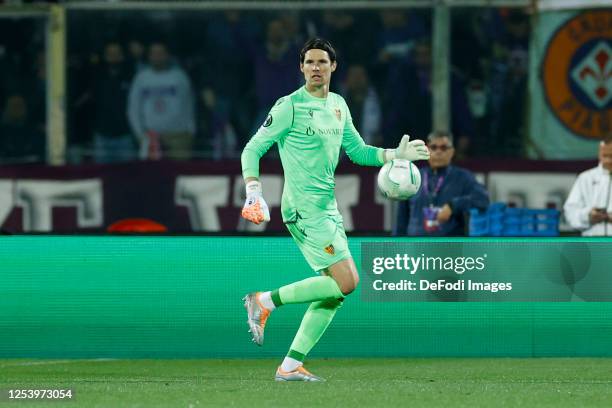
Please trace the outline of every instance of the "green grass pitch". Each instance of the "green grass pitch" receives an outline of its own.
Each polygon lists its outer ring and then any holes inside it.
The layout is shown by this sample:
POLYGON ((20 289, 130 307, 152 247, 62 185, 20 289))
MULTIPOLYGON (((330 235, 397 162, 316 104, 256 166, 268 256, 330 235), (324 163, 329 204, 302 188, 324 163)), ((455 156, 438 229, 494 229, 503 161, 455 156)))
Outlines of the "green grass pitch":
POLYGON ((0 406, 13 407, 186 407, 282 407, 361 407, 609 407, 612 400, 612 359, 582 358, 546 358, 524 359, 482 358, 457 358, 371 359, 309 359, 307 366, 312 372, 328 379, 326 383, 277 383, 272 380, 278 360, 28 360, 16 359, 0 360, 0 406), (74 401, 61 402, 7 401, 7 388, 67 388, 75 389, 74 401))

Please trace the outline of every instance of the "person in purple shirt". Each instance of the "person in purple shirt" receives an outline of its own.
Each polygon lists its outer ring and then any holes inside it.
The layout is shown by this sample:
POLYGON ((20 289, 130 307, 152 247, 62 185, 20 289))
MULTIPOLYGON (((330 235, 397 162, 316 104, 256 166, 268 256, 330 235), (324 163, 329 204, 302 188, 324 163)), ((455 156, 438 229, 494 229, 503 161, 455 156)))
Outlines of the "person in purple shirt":
POLYGON ((257 113, 254 125, 257 129, 264 120, 270 107, 274 104, 279 97, 290 93, 300 85, 300 79, 295 70, 295 61, 298 61, 299 51, 295 45, 285 34, 285 26, 281 19, 269 21, 266 30, 266 40, 264 48, 265 52, 260 52, 260 45, 256 48, 250 48, 255 72, 255 86, 257 106, 257 113))
MULTIPOLYGON (((383 145, 393 145, 398 142, 393 135, 398 134, 410 133, 413 138, 424 139, 432 128, 432 60, 430 39, 426 38, 417 42, 411 52, 411 60, 397 65, 395 70, 390 72, 387 82, 385 96, 382 107, 385 114, 382 133, 387 137, 383 145)), ((451 72, 450 79, 450 101, 452 133, 456 135, 456 152, 458 156, 463 157, 467 154, 471 138, 474 133, 473 118, 469 110, 463 80, 455 72, 451 72)))
POLYGON ((422 184, 418 193, 409 200, 400 202, 398 209, 397 220, 392 230, 394 236, 458 236, 465 235, 466 213, 472 208, 477 208, 483 210, 489 205, 489 196, 484 186, 477 181, 471 171, 450 164, 454 154, 453 139, 451 133, 438 131, 430 134, 427 139, 430 152, 429 167, 420 168, 422 184))

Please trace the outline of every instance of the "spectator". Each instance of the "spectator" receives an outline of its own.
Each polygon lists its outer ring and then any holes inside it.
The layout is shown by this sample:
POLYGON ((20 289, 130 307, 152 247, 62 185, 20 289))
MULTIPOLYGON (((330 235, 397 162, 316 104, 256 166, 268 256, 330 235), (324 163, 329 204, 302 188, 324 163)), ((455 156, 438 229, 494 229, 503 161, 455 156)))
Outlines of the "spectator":
POLYGON ((28 76, 24 80, 24 95, 26 99, 28 108, 28 122, 42 132, 46 131, 46 114, 47 82, 46 77, 47 73, 46 56, 44 51, 36 51, 34 58, 34 63, 31 71, 26 74, 28 76))
POLYGON ((258 37, 260 29, 257 20, 247 14, 246 16, 235 10, 229 10, 213 17, 207 26, 205 39, 200 50, 195 77, 200 98, 198 117, 198 128, 204 136, 203 141, 213 149, 213 158, 223 158, 226 153, 235 156, 230 144, 224 137, 225 132, 232 129, 238 138, 243 137, 245 141, 235 140, 236 147, 243 146, 252 129, 255 114, 253 80, 254 73, 248 53, 235 51, 244 47, 243 39, 258 37))
POLYGON ((302 14, 297 10, 288 10, 279 14, 277 18, 283 23, 285 30, 285 34, 294 47, 301 47, 308 37, 313 37, 316 33, 316 29, 314 24, 312 21, 308 20, 303 21, 302 14))
POLYGON ((128 63, 133 66, 130 68, 135 72, 139 72, 146 68, 145 55, 145 48, 143 44, 138 40, 134 39, 129 41, 128 46, 128 63))
POLYGON ((485 138, 480 145, 490 155, 506 157, 516 157, 522 154, 523 140, 526 135, 528 97, 527 93, 528 69, 528 48, 530 28, 529 23, 529 17, 521 11, 517 10, 511 12, 507 18, 503 20, 505 32, 500 40, 493 43, 493 57, 490 69, 491 73, 489 98, 490 102, 490 126, 485 138))
POLYGON ((200 93, 200 109, 198 117, 198 127, 205 130, 207 137, 207 141, 210 146, 213 160, 219 160, 239 157, 238 144, 238 138, 235 130, 230 121, 227 106, 223 101, 219 101, 215 93, 209 88, 205 88, 200 93))
POLYGON ((15 94, 7 98, 0 126, 0 149, 1 159, 6 162, 44 162, 45 148, 45 144, 44 133, 29 123, 27 106, 25 98, 21 95, 15 94))
POLYGON ((379 145, 381 141, 380 138, 381 110, 378 96, 376 91, 369 81, 368 75, 365 69, 362 65, 351 65, 348 69, 344 84, 343 95, 348 106, 352 114, 353 121, 357 128, 360 129, 360 133, 366 144, 375 145, 379 145))
MULTIPOLYGON (((383 111, 387 112, 385 120, 383 134, 388 135, 399 135, 409 132, 415 138, 424 139, 432 127, 432 70, 431 47, 429 40, 425 39, 416 43, 412 52, 413 62, 404 63, 388 78, 385 104, 383 106, 383 111)), ((452 133, 459 135, 457 139, 457 154, 462 157, 466 154, 473 131, 473 119, 469 110, 463 81, 455 72, 451 72, 450 79, 450 101, 452 133)), ((385 145, 391 146, 396 144, 399 140, 391 139, 385 141, 385 145)))
POLYGON ((140 158, 157 159, 162 156, 177 160, 185 160, 191 158, 195 130, 194 101, 190 80, 184 71, 177 64, 171 64, 169 52, 165 44, 160 42, 156 42, 150 45, 149 54, 150 67, 143 70, 136 75, 130 90, 128 102, 128 117, 133 133, 140 142, 140 158))
POLYGON ((126 114, 128 96, 131 74, 126 68, 124 60, 123 48, 116 42, 110 42, 105 46, 104 55, 104 64, 96 77, 93 94, 93 102, 95 106, 94 123, 94 160, 99 163, 109 163, 136 159, 135 142, 130 130, 126 114))
POLYGON ((266 32, 265 51, 261 53, 259 44, 249 43, 250 56, 254 59, 255 79, 255 87, 257 103, 257 114, 253 129, 259 128, 270 108, 280 96, 291 93, 295 88, 299 87, 300 77, 296 72, 295 65, 298 60, 298 49, 285 34, 285 24, 280 20, 273 20, 268 23, 266 32))
MULTIPOLYGON (((358 13, 351 11, 336 9, 323 11, 322 16, 322 23, 320 29, 320 35, 330 40, 336 47, 342 60, 345 61, 343 65, 348 66, 352 64, 370 64, 372 61, 371 52, 377 48, 378 23, 376 16, 372 13, 358 13)), ((345 74, 341 65, 337 68, 339 74, 345 74)))
POLYGON ((490 55, 491 42, 494 37, 486 30, 490 25, 488 19, 492 12, 487 9, 478 9, 477 11, 471 8, 456 8, 451 14, 451 39, 450 50, 452 67, 458 70, 464 75, 470 78, 482 77, 482 71, 489 71, 484 69, 488 61, 487 59, 490 55))
POLYGON ((95 110, 93 94, 96 81, 96 75, 99 69, 101 58, 96 50, 88 50, 87 54, 72 54, 67 60, 67 77, 69 81, 67 105, 68 120, 67 127, 68 131, 67 161, 71 164, 76 164, 86 160, 93 159, 93 131, 95 110))
POLYGON ((599 149, 599 166, 583 172, 578 177, 564 205, 565 216, 570 226, 581 231, 583 236, 612 236, 612 180, 611 176, 612 170, 612 138, 600 142, 599 149))
POLYGON ((433 132, 428 137, 428 146, 431 154, 428 167, 420 169, 422 185, 418 193, 409 200, 400 202, 398 210, 397 221, 393 229, 393 235, 426 236, 460 236, 465 234, 466 220, 466 213, 472 208, 485 209, 489 203, 488 193, 482 185, 477 182, 473 174, 465 169, 450 165, 454 154, 452 135, 446 132, 433 132))
POLYGON ((383 63, 387 63, 394 60, 404 60, 408 58, 411 50, 417 40, 428 34, 426 25, 422 18, 417 13, 406 10, 386 9, 380 12, 380 16, 383 27, 379 35, 379 61, 383 63))
MULTIPOLYGON (((418 12, 399 9, 387 9, 379 11, 380 28, 372 34, 377 40, 376 52, 373 79, 379 81, 374 85, 379 89, 386 91, 386 83, 382 80, 395 76, 402 67, 409 62, 413 48, 418 40, 428 34, 428 30, 425 23, 426 19, 418 12)), ((384 105, 382 111, 386 111, 384 105)))
POLYGON ((11 91, 11 84, 18 75, 17 74, 18 71, 9 54, 7 48, 4 44, 0 44, 0 100, 4 100, 11 91))

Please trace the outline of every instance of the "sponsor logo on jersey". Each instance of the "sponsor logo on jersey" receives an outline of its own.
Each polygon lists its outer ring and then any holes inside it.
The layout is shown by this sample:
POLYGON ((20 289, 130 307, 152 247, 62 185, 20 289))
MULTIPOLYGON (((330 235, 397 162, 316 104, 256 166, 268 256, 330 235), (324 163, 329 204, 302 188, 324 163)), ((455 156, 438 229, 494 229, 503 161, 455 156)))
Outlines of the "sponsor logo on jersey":
POLYGON ((273 120, 273 118, 271 114, 268 114, 268 115, 264 123, 263 122, 263 127, 268 127, 272 124, 273 120))
POLYGON ((333 136, 342 136, 343 132, 343 130, 339 128, 321 128, 317 129, 310 126, 308 126, 305 133, 309 136, 313 136, 317 132, 322 135, 333 136))
POLYGON ((312 109, 310 109, 309 108, 308 113, 311 119, 314 117, 314 113, 312 109))
POLYGON ((337 117, 338 121, 341 121, 341 110, 337 108, 335 110, 336 119, 337 117))
POLYGON ((335 254, 335 250, 333 245, 331 244, 324 248, 324 251, 330 255, 334 255, 335 254))
POLYGON ((611 134, 612 128, 612 10, 599 10, 581 13, 570 19, 560 27, 550 39, 542 65, 542 81, 547 103, 557 119, 575 135, 590 139, 602 139, 611 134))
POLYGON ((336 128, 322 128, 324 129, 319 129, 319 132, 323 135, 327 135, 338 136, 342 135, 342 129, 336 128))

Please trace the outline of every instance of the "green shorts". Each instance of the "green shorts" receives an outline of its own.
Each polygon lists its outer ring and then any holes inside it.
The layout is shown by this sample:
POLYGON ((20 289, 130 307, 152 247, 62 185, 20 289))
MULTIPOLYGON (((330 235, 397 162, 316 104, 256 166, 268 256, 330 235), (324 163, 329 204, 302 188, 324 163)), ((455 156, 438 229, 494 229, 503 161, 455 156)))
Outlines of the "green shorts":
POLYGON ((286 223, 288 229, 308 263, 314 271, 320 271, 340 261, 351 257, 343 224, 343 217, 338 213, 333 214, 322 214, 307 218, 302 218, 298 213, 295 221, 286 223))

